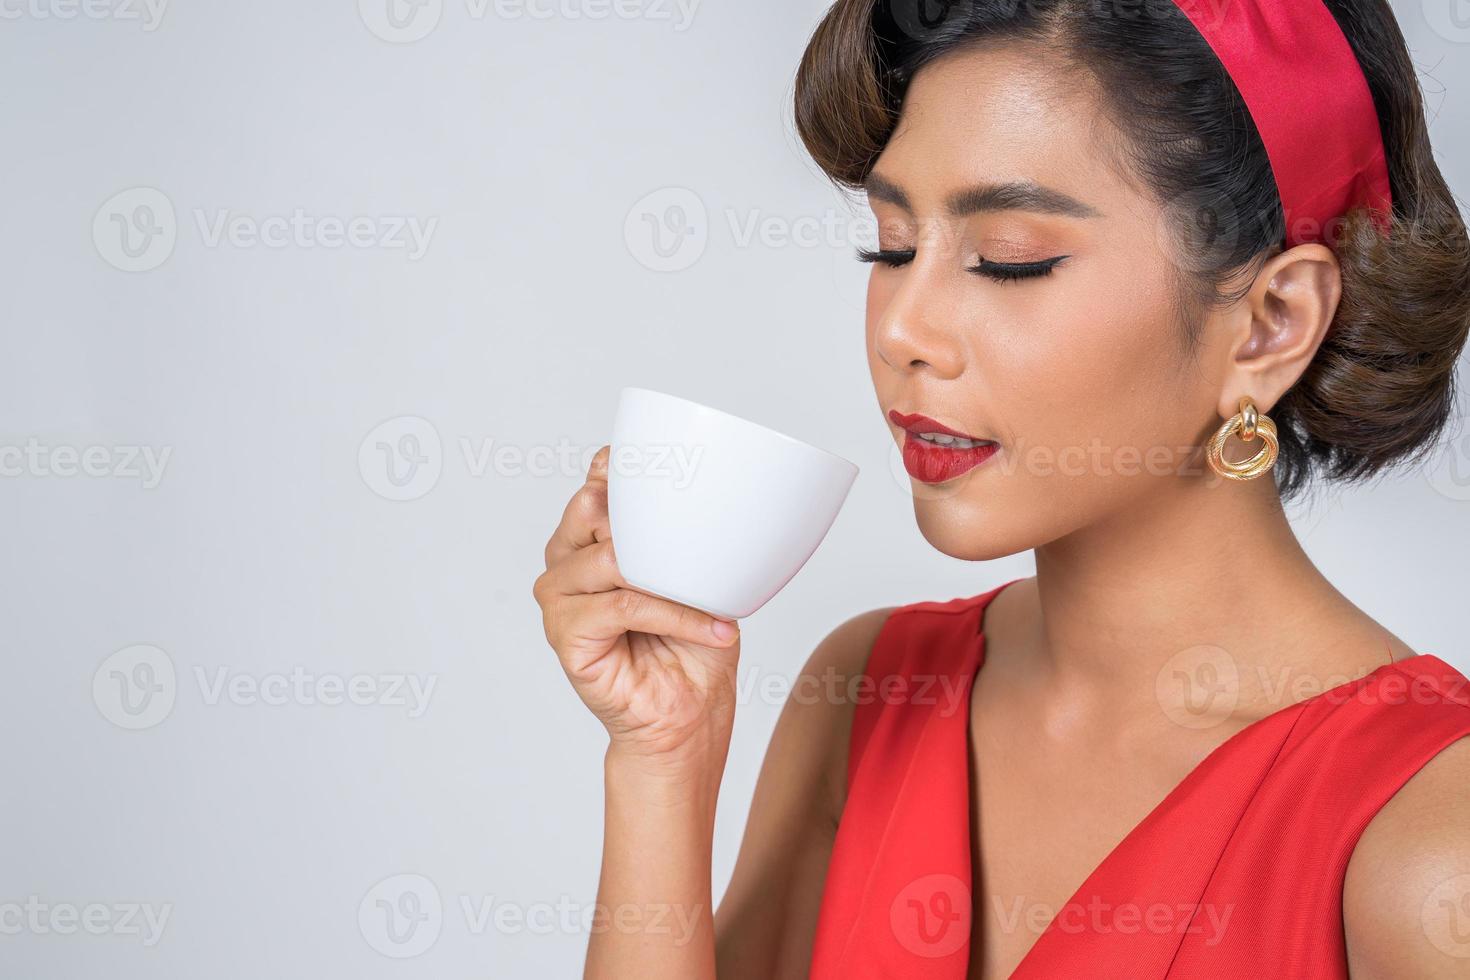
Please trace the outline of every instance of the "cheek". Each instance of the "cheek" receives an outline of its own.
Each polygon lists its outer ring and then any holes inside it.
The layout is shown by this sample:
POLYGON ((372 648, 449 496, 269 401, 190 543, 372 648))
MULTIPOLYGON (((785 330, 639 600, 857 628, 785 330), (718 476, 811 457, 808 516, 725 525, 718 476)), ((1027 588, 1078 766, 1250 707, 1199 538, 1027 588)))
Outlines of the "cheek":
POLYGON ((1047 291, 1008 334, 1008 343, 987 342, 977 356, 1003 375, 1011 426, 1028 442, 1062 447, 1085 444, 1096 436, 1109 446, 1136 445, 1168 437, 1168 421, 1180 417, 1181 378, 1187 364, 1181 362, 1176 334, 1179 327, 1170 295, 1157 289, 1157 276, 1122 277, 1105 274, 1084 277, 1047 291))

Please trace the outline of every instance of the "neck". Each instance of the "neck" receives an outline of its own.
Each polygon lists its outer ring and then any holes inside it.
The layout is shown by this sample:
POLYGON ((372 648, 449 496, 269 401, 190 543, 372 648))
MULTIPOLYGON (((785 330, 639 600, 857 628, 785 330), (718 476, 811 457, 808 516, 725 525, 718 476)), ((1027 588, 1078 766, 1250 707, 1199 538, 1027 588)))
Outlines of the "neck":
POLYGON ((1264 713, 1362 674, 1394 658, 1388 633, 1377 644, 1362 641, 1371 620, 1330 584, 1300 547, 1269 477, 1246 482, 1198 481, 1171 485, 1150 500, 1036 549, 1036 592, 1040 625, 1029 645, 1053 690, 1088 692, 1122 705, 1165 696, 1160 674, 1199 673, 1216 680, 1234 670, 1233 712, 1264 713))

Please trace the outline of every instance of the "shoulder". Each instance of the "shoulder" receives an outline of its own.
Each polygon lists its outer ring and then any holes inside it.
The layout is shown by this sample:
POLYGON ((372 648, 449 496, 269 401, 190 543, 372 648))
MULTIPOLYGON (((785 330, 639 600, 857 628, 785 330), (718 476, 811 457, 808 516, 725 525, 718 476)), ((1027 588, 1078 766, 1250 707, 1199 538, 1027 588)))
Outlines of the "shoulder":
POLYGON ((834 627, 817 645, 809 659, 809 665, 834 665, 860 668, 865 664, 868 653, 882 628, 892 615, 910 607, 900 606, 887 606, 869 610, 856 614, 834 627))
POLYGON ((983 595, 944 600, 927 600, 876 608, 854 615, 836 626, 818 643, 804 665, 799 679, 805 681, 826 677, 851 678, 861 674, 867 669, 870 657, 880 635, 890 623, 917 620, 932 616, 945 617, 964 613, 975 608, 983 600, 983 595))
POLYGON ((1470 964, 1470 810, 1470 737, 1462 737, 1438 752, 1390 798, 1369 823, 1352 853, 1343 886, 1343 911, 1353 978, 1424 977, 1464 977, 1470 964))
MULTIPOLYGON (((869 610, 855 615, 840 623, 824 636, 808 657, 797 679, 799 687, 792 689, 793 701, 802 684, 809 688, 813 683, 822 682, 829 685, 835 682, 844 683, 865 671, 871 654, 884 627, 896 613, 900 613, 905 607, 889 606, 869 610)), ((820 699, 824 706, 838 709, 837 714, 851 714, 847 699, 829 697, 820 699)), ((807 704, 811 698, 803 698, 796 703, 807 704)))
POLYGON ((824 797, 834 826, 846 802, 848 760, 856 705, 870 693, 864 685, 870 668, 882 672, 895 666, 873 667, 871 657, 885 628, 908 629, 922 623, 958 622, 1003 589, 999 588, 984 593, 944 600, 925 600, 870 609, 850 617, 833 628, 813 649, 792 686, 776 735, 782 742, 801 744, 804 751, 820 750, 824 797))
POLYGON ((761 781, 810 796, 819 791, 820 797, 809 801, 820 807, 825 823, 834 827, 845 801, 847 745, 853 719, 853 699, 847 696, 854 678, 864 674, 869 656, 885 623, 899 607, 889 606, 857 613, 835 626, 816 644, 787 690, 784 705, 769 744, 761 781))
POLYGON ((818 642, 791 683, 760 768, 734 869, 716 912, 716 954, 720 975, 796 976, 809 965, 821 892, 845 793, 846 746, 852 711, 841 680, 864 671, 867 658, 892 606, 859 613, 838 624, 818 642))

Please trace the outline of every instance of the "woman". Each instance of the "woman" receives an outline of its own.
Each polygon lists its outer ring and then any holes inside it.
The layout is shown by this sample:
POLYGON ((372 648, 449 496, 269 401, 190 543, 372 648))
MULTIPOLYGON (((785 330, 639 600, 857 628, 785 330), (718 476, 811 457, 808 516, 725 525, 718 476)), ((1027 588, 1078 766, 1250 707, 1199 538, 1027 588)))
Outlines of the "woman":
POLYGON ((1329 584, 1298 545, 1281 505, 1313 480, 1356 481, 1429 451, 1451 411, 1454 367, 1470 323, 1470 244, 1430 150, 1416 73, 1384 0, 1306 0, 1204 5, 1067 0, 936 3, 839 0, 814 34, 797 75, 796 121, 807 148, 834 182, 866 191, 880 231, 867 297, 866 342, 878 403, 914 481, 917 524, 944 554, 979 561, 1035 549, 1036 574, 965 598, 870 610, 836 627, 812 653, 768 747, 735 871, 717 915, 709 916, 711 827, 731 730, 739 636, 735 625, 626 587, 607 527, 605 449, 551 539, 536 590, 548 636, 577 692, 608 729, 604 861, 586 976, 599 978, 1416 977, 1470 976, 1470 687, 1450 665, 1394 636, 1329 584))

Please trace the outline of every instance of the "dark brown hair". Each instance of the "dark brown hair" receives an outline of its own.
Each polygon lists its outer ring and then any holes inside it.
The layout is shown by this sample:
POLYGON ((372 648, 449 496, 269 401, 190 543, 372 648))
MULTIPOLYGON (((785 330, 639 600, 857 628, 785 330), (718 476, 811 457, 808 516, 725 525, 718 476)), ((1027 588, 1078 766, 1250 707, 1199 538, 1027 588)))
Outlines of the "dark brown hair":
MULTIPOLYGON (((795 85, 795 126, 814 161, 840 187, 859 189, 897 124, 907 86, 918 70, 944 53, 975 45, 1019 42, 1045 46, 1059 67, 1091 76, 1100 103, 1123 137, 1123 145, 1104 150, 1119 156, 1166 209, 1182 263, 1177 281, 1184 347, 1192 350, 1208 304, 1236 302, 1285 237, 1285 220, 1266 150, 1235 85, 1198 31, 1173 3, 1142 0, 838 0, 821 21, 803 54, 795 85)), ((1280 457, 1273 471, 1283 497, 1293 497, 1318 472, 1333 480, 1363 480, 1394 464, 1419 461, 1429 454, 1454 410, 1456 364, 1470 328, 1470 242, 1460 210, 1432 156, 1418 77, 1387 0, 1326 0, 1364 70, 1380 122, 1394 201, 1393 227, 1384 239, 1365 212, 1352 211, 1330 235, 1342 271, 1342 294, 1334 321, 1304 376, 1270 409, 1279 431, 1280 457)))

